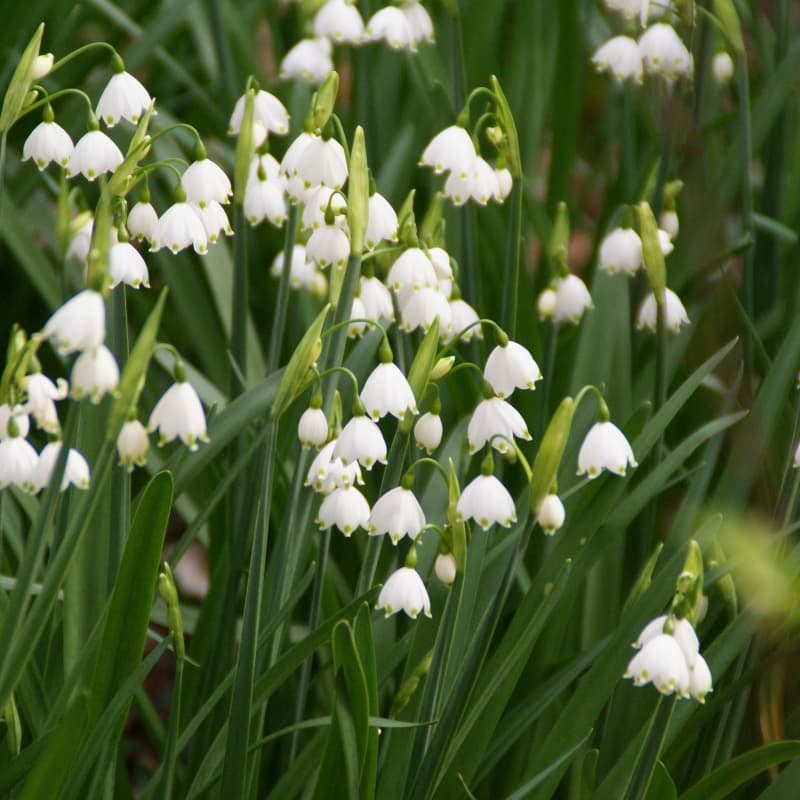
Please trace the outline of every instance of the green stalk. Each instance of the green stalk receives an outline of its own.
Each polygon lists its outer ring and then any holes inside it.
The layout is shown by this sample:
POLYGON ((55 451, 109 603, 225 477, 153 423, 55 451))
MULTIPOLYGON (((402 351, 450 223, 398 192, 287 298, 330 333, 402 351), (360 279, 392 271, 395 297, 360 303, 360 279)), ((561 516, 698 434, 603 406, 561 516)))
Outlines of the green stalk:
POLYGON ((267 364, 267 375, 271 374, 279 367, 281 350, 284 336, 288 305, 290 282, 290 269, 297 228, 299 212, 299 206, 293 204, 290 209, 287 222, 283 254, 283 265, 279 285, 267 364))
POLYGON ((184 658, 176 657, 176 673, 172 696, 172 700, 169 717, 169 723, 163 761, 163 770, 160 783, 156 795, 164 800, 169 800, 173 795, 173 787, 177 755, 177 745, 179 724, 181 715, 181 701, 184 665, 184 658))
POLYGON ((511 214, 509 221, 509 231, 507 243, 504 276, 504 292, 501 319, 501 324, 511 339, 516 339, 517 314, 520 271, 521 238, 523 191, 522 180, 519 176, 514 181, 510 200, 511 214))
POLYGON ((667 731, 677 698, 673 695, 668 698, 660 697, 649 728, 638 757, 636 765, 625 795, 625 800, 641 800, 645 797, 657 762, 665 740, 667 731))
MULTIPOLYGON (((248 296, 248 265, 247 238, 248 230, 242 205, 237 203, 234 207, 234 250, 231 337, 231 351, 234 362, 244 376, 247 372, 247 324, 249 303, 248 296)), ((231 372, 231 396, 235 397, 243 391, 244 387, 235 368, 231 372)))
POLYGON ((232 56, 225 24, 222 0, 214 0, 211 4, 211 12, 214 35, 223 79, 224 98, 231 108, 236 98, 236 75, 234 70, 232 56))
POLYGON ((558 331, 555 323, 547 323, 545 337, 545 356, 544 369, 539 398, 539 412, 537 420, 537 426, 534 440, 539 442, 546 425, 548 412, 550 390, 554 368, 557 345, 558 331))
MULTIPOLYGON (((0 137, 0 220, 1 218, 2 206, 5 184, 5 166, 7 147, 7 130, 0 137)), ((0 233, 2 229, 0 226, 0 233)))

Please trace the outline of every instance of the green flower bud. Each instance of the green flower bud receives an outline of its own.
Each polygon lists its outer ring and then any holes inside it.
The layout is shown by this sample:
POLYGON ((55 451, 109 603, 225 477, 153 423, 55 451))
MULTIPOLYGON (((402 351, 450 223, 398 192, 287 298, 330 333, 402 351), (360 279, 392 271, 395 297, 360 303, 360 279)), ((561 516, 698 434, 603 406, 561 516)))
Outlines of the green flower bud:
POLYGON ((544 498, 551 492, 556 484, 558 471, 570 431, 575 405, 572 397, 568 396, 562 400, 546 429, 534 462, 530 484, 530 507, 533 515, 538 515, 544 498))
POLYGON ((369 174, 363 128, 359 125, 356 129, 350 155, 347 204, 347 217, 350 235, 351 249, 351 255, 360 256, 363 250, 368 216, 369 192, 369 174))
POLYGON ((658 227, 650 205, 646 202, 641 202, 638 207, 639 224, 642 247, 643 261, 650 285, 656 300, 659 305, 663 304, 666 285, 666 269, 664 256, 658 239, 658 227))

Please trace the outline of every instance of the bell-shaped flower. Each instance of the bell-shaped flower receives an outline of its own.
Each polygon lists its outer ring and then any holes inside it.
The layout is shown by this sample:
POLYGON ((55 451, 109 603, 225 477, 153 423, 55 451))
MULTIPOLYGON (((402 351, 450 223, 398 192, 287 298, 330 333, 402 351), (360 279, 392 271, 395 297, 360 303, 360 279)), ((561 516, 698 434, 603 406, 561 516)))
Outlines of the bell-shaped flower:
POLYGON ((401 319, 400 326, 403 331, 410 332, 420 327, 426 333, 436 318, 439 320, 439 337, 446 341, 449 337, 452 327, 452 315, 448 301, 437 289, 424 287, 417 291, 413 291, 406 303, 401 306, 401 319))
MULTIPOLYGON (((61 492, 65 491, 70 485, 82 490, 88 489, 90 484, 90 471, 89 466, 82 454, 71 448, 68 453, 60 487, 61 492)), ((57 441, 48 443, 39 455, 36 466, 33 471, 31 479, 36 491, 42 490, 50 483, 61 448, 61 442, 57 441)))
POLYGON ((26 438, 29 432, 30 426, 29 418, 24 410, 24 406, 18 405, 13 408, 6 403, 0 404, 0 440, 16 437, 26 438), (9 431, 9 424, 13 418, 12 431, 9 431))
MULTIPOLYGON (((289 284, 292 289, 311 289, 312 283, 317 270, 313 262, 307 259, 305 246, 298 244, 293 246, 289 268, 289 284)), ((284 254, 281 250, 273 260, 270 271, 271 276, 279 278, 283 271, 284 254)))
POLYGON ((398 305, 402 308, 408 301, 413 293, 425 287, 434 288, 438 287, 438 281, 434 267, 428 255, 420 247, 411 247, 404 251, 394 262, 390 268, 387 277, 387 286, 398 295, 398 305))
POLYGON ((131 238, 137 241, 146 240, 151 243, 155 238, 158 222, 158 215, 151 203, 138 201, 129 212, 127 217, 126 226, 131 238))
POLYGON ((517 520, 514 502, 510 494, 503 484, 493 475, 481 474, 472 480, 462 491, 457 503, 457 516, 459 521, 472 519, 486 531, 492 524, 498 523, 505 527, 509 527, 517 520))
POLYGON ((586 311, 592 307, 591 295, 583 280, 576 275, 570 274, 557 279, 555 290, 555 302, 554 318, 556 322, 570 322, 574 324, 578 324, 586 311))
MULTIPOLYGON (((675 334, 679 333, 682 326, 688 325, 690 321, 685 308, 680 299, 672 290, 666 287, 664 299, 664 310, 665 326, 667 330, 675 334)), ((636 325, 637 329, 643 329, 655 334, 657 327, 657 305, 655 296, 652 292, 645 297, 638 310, 636 325)))
POLYGON ((20 436, 13 436, 0 440, 0 489, 13 485, 31 494, 37 490, 34 478, 34 474, 38 461, 38 455, 36 451, 24 437, 20 436))
POLYGON ((429 454, 436 450, 442 441, 443 429, 441 418, 438 413, 426 412, 417 421, 414 426, 413 432, 417 445, 429 454))
POLYGON ((499 199, 500 193, 496 175, 492 167, 480 156, 476 155, 473 167, 465 176, 458 172, 452 171, 445 182, 444 189, 444 195, 452 200, 456 206, 462 206, 471 199, 484 207, 493 199, 499 199))
POLYGON ((112 127, 123 118, 135 124, 139 121, 141 114, 150 106, 152 101, 148 92, 139 80, 126 71, 121 71, 112 76, 105 88, 97 104, 96 111, 97 117, 103 120, 108 127, 112 127))
POLYGON ((422 579, 415 569, 404 566, 395 571, 386 581, 379 594, 376 608, 385 610, 385 616, 388 617, 399 611, 403 611, 414 620, 421 613, 430 618, 431 616, 429 595, 422 579))
POLYGON ((358 462, 354 461, 349 464, 345 465, 340 458, 334 458, 330 463, 327 470, 327 474, 332 485, 331 488, 349 488, 353 486, 364 484, 361 468, 358 462))
POLYGON ((128 242, 117 242, 111 246, 109 256, 109 272, 111 280, 111 289, 123 283, 136 289, 143 285, 149 288, 149 273, 146 263, 136 248, 128 242))
POLYGON ((642 264, 642 243, 638 234, 632 228, 617 228, 604 237, 600 245, 598 256, 598 267, 610 274, 617 272, 632 275, 638 271, 642 264))
POLYGON ((201 220, 210 243, 215 244, 218 240, 221 233, 231 237, 234 233, 224 207, 219 203, 215 201, 210 201, 203 207, 192 204, 195 211, 201 220))
POLYGON ((684 697, 689 697, 690 683, 689 670, 682 651, 675 638, 668 634, 661 634, 649 640, 630 661, 624 674, 625 678, 632 678, 635 686, 642 686, 651 683, 662 694, 669 695, 674 693, 684 697))
POLYGON ((425 515, 413 491, 402 486, 398 486, 381 496, 374 505, 369 518, 368 529, 369 534, 374 536, 388 534, 393 544, 397 544, 404 535, 413 540, 421 533, 426 523, 425 515))
POLYGON ((373 250, 382 241, 397 241, 398 227, 398 220, 396 212, 388 201, 378 192, 374 192, 369 198, 367 224, 364 237, 364 242, 366 250, 373 250))
POLYGON ((149 437, 147 431, 141 422, 134 419, 124 423, 117 438, 116 445, 120 461, 120 465, 125 467, 129 472, 133 470, 134 466, 142 466, 146 465, 149 448, 149 437))
POLYGON ((319 510, 317 520, 320 529, 326 529, 335 526, 348 538, 359 528, 367 529, 369 522, 370 508, 362 493, 354 485, 347 488, 336 488, 322 500, 319 510))
POLYGON ((487 359, 483 374, 484 378, 490 385, 498 397, 503 398, 511 396, 515 388, 524 389, 534 389, 537 381, 542 379, 541 371, 530 353, 526 348, 514 341, 507 341, 504 346, 499 345, 494 348, 487 359))
POLYGON ((501 453, 506 453, 511 446, 510 442, 515 437, 526 441, 532 438, 528 430, 526 422, 518 411, 506 401, 498 397, 483 399, 478 405, 473 413, 468 425, 467 434, 469 453, 474 453, 488 443, 501 453))
POLYGON ((222 204, 228 203, 232 195, 232 188, 230 180, 225 172, 215 163, 206 157, 190 164, 181 177, 181 184, 185 192, 187 201, 203 208, 209 203, 214 202, 222 204))
POLYGON ((546 535, 552 535, 562 527, 566 517, 565 509, 561 500, 557 494, 547 494, 543 500, 536 520, 546 535))
POLYGON ((301 40, 288 51, 280 63, 279 76, 282 80, 289 80, 295 78, 300 78, 313 85, 321 84, 326 77, 333 69, 333 63, 331 57, 332 48, 330 40, 326 37, 315 37, 301 40))
POLYGON ((333 452, 335 448, 337 439, 333 439, 323 446, 313 460, 309 467, 304 485, 308 487, 312 487, 314 491, 326 494, 333 490, 335 486, 331 476, 331 466, 334 459, 333 452))
POLYGON ((513 188, 513 178, 509 169, 505 167, 501 168, 494 168, 495 176, 497 183, 498 194, 495 199, 502 203, 510 194, 513 188))
POLYGON ((616 36, 604 43, 594 54, 591 59, 593 64, 598 71, 609 71, 619 82, 630 81, 641 84, 644 72, 642 55, 636 40, 626 36, 616 36))
POLYGON ((454 583, 457 573, 457 563, 453 553, 439 553, 434 563, 434 570, 437 577, 443 584, 449 586, 454 583))
POLYGON ((416 415, 418 411, 413 391, 407 379, 400 369, 392 362, 378 364, 368 377, 362 388, 359 398, 369 415, 376 421, 389 414, 400 420, 404 419, 407 412, 416 415))
POLYGON ((657 235, 659 244, 662 254, 665 256, 669 255, 674 249, 674 245, 668 233, 664 230, 658 228, 657 235))
POLYGON ((464 342, 470 342, 473 338, 478 339, 483 339, 483 333, 481 327, 478 323, 479 317, 475 309, 460 297, 450 299, 449 303, 451 314, 451 334, 453 339, 460 334, 460 340, 464 342))
POLYGON ((724 86, 730 82, 734 74, 734 64, 730 55, 725 51, 719 51, 713 56, 711 66, 711 71, 715 81, 718 86, 724 86))
POLYGON ((281 171, 288 178, 295 176, 301 179, 306 189, 322 185, 334 190, 341 189, 347 179, 348 169, 346 157, 341 144, 333 138, 326 139, 321 136, 309 133, 302 133, 292 144, 286 152, 281 163, 281 171))
POLYGON ((387 459, 387 449, 382 433, 376 423, 362 413, 351 418, 342 430, 337 440, 333 453, 333 457, 341 458, 343 463, 347 464, 357 461, 369 471, 378 462, 385 464, 387 459))
POLYGON ((662 615, 650 621, 643 629, 632 646, 639 649, 645 645, 653 638, 663 633, 668 633, 674 637, 680 647, 689 668, 693 668, 699 655, 699 641, 693 626, 689 620, 685 618, 679 619, 671 618, 666 615, 662 615))
POLYGON ((298 423, 298 438, 302 446, 307 448, 312 447, 320 447, 326 443, 328 436, 329 430, 327 418, 323 410, 319 407, 312 406, 304 411, 298 423))
POLYGON ((323 224, 312 233, 306 245, 306 256, 315 262, 319 268, 325 268, 329 266, 343 268, 347 262, 350 252, 350 242, 346 233, 338 226, 334 224, 323 224))
POLYGON ((31 77, 33 81, 38 81, 47 76, 52 69, 55 60, 53 52, 38 55, 34 60, 32 66, 31 77))
POLYGON ((689 668, 689 691, 691 695, 701 703, 704 703, 707 695, 713 690, 712 683, 712 675, 709 667, 702 655, 698 654, 694 666, 689 668))
MULTIPOLYGON (((255 94, 253 105, 253 119, 262 125, 266 132, 271 132, 280 135, 288 134, 290 121, 289 114, 282 102, 275 96, 263 90, 259 90, 255 94)), ((244 112, 245 96, 243 95, 236 102, 229 122, 228 133, 233 134, 239 133, 244 112)))
POLYGON ((207 253, 208 237, 203 222, 193 206, 185 201, 178 201, 168 208, 159 219, 154 240, 150 249, 153 253, 166 246, 174 255, 190 246, 200 255, 207 253))
POLYGON ((664 231, 672 241, 676 238, 679 232, 680 228, 679 218, 677 212, 673 209, 668 209, 661 212, 659 216, 659 229, 664 231))
POLYGON ((393 6, 387 6, 376 12, 367 23, 365 37, 367 41, 375 42, 382 40, 393 50, 407 50, 416 53, 416 41, 411 23, 401 9, 393 6))
POLYGON ((23 144, 23 162, 32 159, 41 172, 52 162, 62 167, 68 167, 70 159, 74 147, 71 137, 56 121, 43 121, 34 128, 23 144))
POLYGON ((89 216, 79 227, 75 228, 72 225, 70 229, 71 237, 66 254, 66 260, 73 260, 85 265, 87 261, 90 248, 94 222, 93 217, 89 216))
POLYGON ((639 38, 638 45, 646 71, 650 74, 662 76, 666 81, 671 82, 683 77, 690 77, 693 71, 693 61, 690 53, 672 26, 665 23, 657 23, 648 28, 639 38))
POLYGON ((558 304, 556 291, 549 287, 541 292, 537 298, 536 305, 537 314, 541 320, 548 320, 555 321, 556 317, 556 312, 558 304))
POLYGON ((338 225, 343 231, 347 232, 346 203, 340 192, 324 185, 320 185, 314 188, 309 189, 305 199, 300 220, 302 230, 315 230, 326 223, 326 213, 328 216, 328 223, 338 225))
POLYGON ((638 466, 631 447, 625 436, 619 428, 610 421, 602 421, 594 424, 585 437, 579 451, 577 475, 581 476, 585 474, 591 479, 598 477, 604 469, 617 475, 624 476, 628 466, 634 467, 638 466))
POLYGON ((94 350, 86 350, 77 358, 73 366, 70 379, 72 396, 79 400, 88 396, 93 404, 98 404, 105 394, 113 392, 119 383, 120 372, 116 360, 110 350, 102 345, 94 350))
POLYGON ((400 7, 408 22, 411 28, 412 34, 415 41, 423 41, 431 43, 435 42, 434 30, 433 23, 430 16, 425 8, 419 0, 404 0, 400 7))
POLYGON ((366 312, 363 303, 360 298, 356 296, 353 300, 351 307, 350 320, 347 331, 348 338, 355 339, 362 337, 367 331, 366 312))
POLYGON ((420 161, 420 165, 432 167, 437 175, 447 171, 451 171, 463 180, 474 171, 477 155, 473 141, 468 131, 459 125, 452 125, 437 133, 423 151, 420 161))
POLYGON ((443 248, 434 246, 428 249, 427 255, 434 269, 440 293, 449 300, 451 297, 453 289, 453 270, 449 254, 443 248))
POLYGON ((105 306, 101 293, 88 289, 74 296, 53 313, 45 325, 42 334, 44 338, 51 339, 57 350, 64 355, 77 351, 97 348, 103 343, 105 336, 105 306))
POLYGON ((389 322, 394 320, 394 307, 392 301, 391 294, 384 284, 376 277, 368 277, 361 275, 359 289, 359 297, 362 303, 366 318, 381 323, 389 322))
POLYGON ((31 373, 24 378, 24 386, 26 394, 26 401, 21 408, 25 413, 33 416, 38 427, 48 433, 59 433, 60 427, 55 402, 64 399, 68 392, 68 385, 66 380, 59 378, 56 383, 42 373, 31 373))
POLYGON ((194 388, 186 381, 177 381, 164 393, 151 412, 148 425, 148 432, 159 431, 159 445, 163 445, 179 437, 191 450, 197 450, 198 441, 208 441, 206 430, 206 419, 202 404, 194 388))
POLYGON ((102 174, 113 172, 124 160, 123 154, 115 143, 104 133, 98 130, 89 130, 76 144, 70 156, 66 174, 72 177, 83 174, 89 181, 93 181, 102 174))
POLYGON ((313 26, 315 36, 322 37, 327 37, 338 43, 359 44, 364 36, 364 22, 356 6, 348 0, 328 0, 320 9, 315 16, 313 26))
MULTIPOLYGON (((251 225, 257 225, 266 218, 273 226, 281 227, 287 219, 286 184, 282 175, 273 172, 274 166, 269 169, 263 168, 250 171, 245 189, 244 202, 244 216, 251 225)), ((268 163, 266 155, 259 160, 261 164, 268 163)), ((269 155, 269 159, 275 160, 269 155)))

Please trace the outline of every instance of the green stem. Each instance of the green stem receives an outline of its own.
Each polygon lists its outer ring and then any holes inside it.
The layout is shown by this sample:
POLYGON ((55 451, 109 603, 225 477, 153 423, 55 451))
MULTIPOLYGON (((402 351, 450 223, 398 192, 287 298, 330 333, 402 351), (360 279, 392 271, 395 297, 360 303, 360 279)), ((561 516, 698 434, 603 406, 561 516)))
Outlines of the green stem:
POLYGON ((555 322, 549 322, 547 326, 545 337, 545 356, 543 378, 541 386, 539 401, 539 411, 534 439, 538 441, 545 428, 548 413, 549 399, 556 354, 558 334, 558 330, 555 322))
POLYGON ((504 291, 501 323, 511 339, 516 339, 517 312, 520 270, 521 236, 523 191, 521 178, 517 178, 514 182, 510 201, 511 207, 511 213, 507 243, 504 277, 504 291))
POLYGON ((103 41, 95 41, 82 46, 64 56, 54 63, 48 75, 52 75, 63 66, 84 53, 96 48, 104 48, 111 52, 112 56, 120 56, 114 47, 108 43, 103 41))
POLYGON ((219 57, 223 81, 224 97, 228 107, 232 107, 236 97, 236 79, 231 51, 225 24, 222 0, 215 0, 210 4, 214 30, 214 37, 219 57))
POLYGON ((653 773, 664 743, 669 724, 677 698, 673 695, 668 698, 660 697, 658 704, 638 757, 636 765, 625 795, 625 800, 642 800, 646 795, 653 773))
MULTIPOLYGON (((5 131, 0 138, 0 220, 2 217, 2 206, 5 184, 5 165, 7 149, 7 131, 5 131)), ((0 236, 1 234, 1 227, 0 229, 0 236)))
MULTIPOLYGON (((231 331, 231 354, 242 375, 246 375, 247 343, 248 293, 247 236, 248 232, 243 207, 237 203, 234 209, 234 254, 231 331)), ((244 387, 236 369, 231 369, 231 396, 235 397, 243 391, 244 387)))
POLYGON ((169 800, 173 795, 173 787, 177 757, 177 743, 179 732, 179 724, 181 716, 181 701, 184 665, 183 659, 179 657, 176 660, 176 674, 172 692, 172 697, 162 771, 160 784, 156 792, 157 796, 165 800, 169 800))
POLYGON ((283 256, 283 262, 279 285, 267 363, 267 376, 279 368, 281 349, 283 343, 288 307, 290 280, 290 271, 299 213, 299 206, 293 204, 290 209, 286 226, 283 256))

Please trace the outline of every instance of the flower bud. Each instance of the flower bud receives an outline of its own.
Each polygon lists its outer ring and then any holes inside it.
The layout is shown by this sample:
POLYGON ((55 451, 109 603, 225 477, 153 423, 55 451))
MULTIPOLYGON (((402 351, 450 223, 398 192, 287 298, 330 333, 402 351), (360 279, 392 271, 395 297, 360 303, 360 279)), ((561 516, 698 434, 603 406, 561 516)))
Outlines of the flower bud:
POLYGON ((50 53, 38 55, 34 60, 32 70, 32 78, 35 82, 48 75, 52 68, 54 63, 54 55, 50 53))
POLYGON ((436 576, 442 583, 448 586, 452 585, 455 580, 457 572, 457 567, 455 558, 452 553, 440 553, 436 558, 434 566, 436 576))
POLYGON ((549 494, 543 500, 537 517, 537 521, 547 535, 552 535, 563 526, 566 515, 563 504, 557 494, 549 494))

